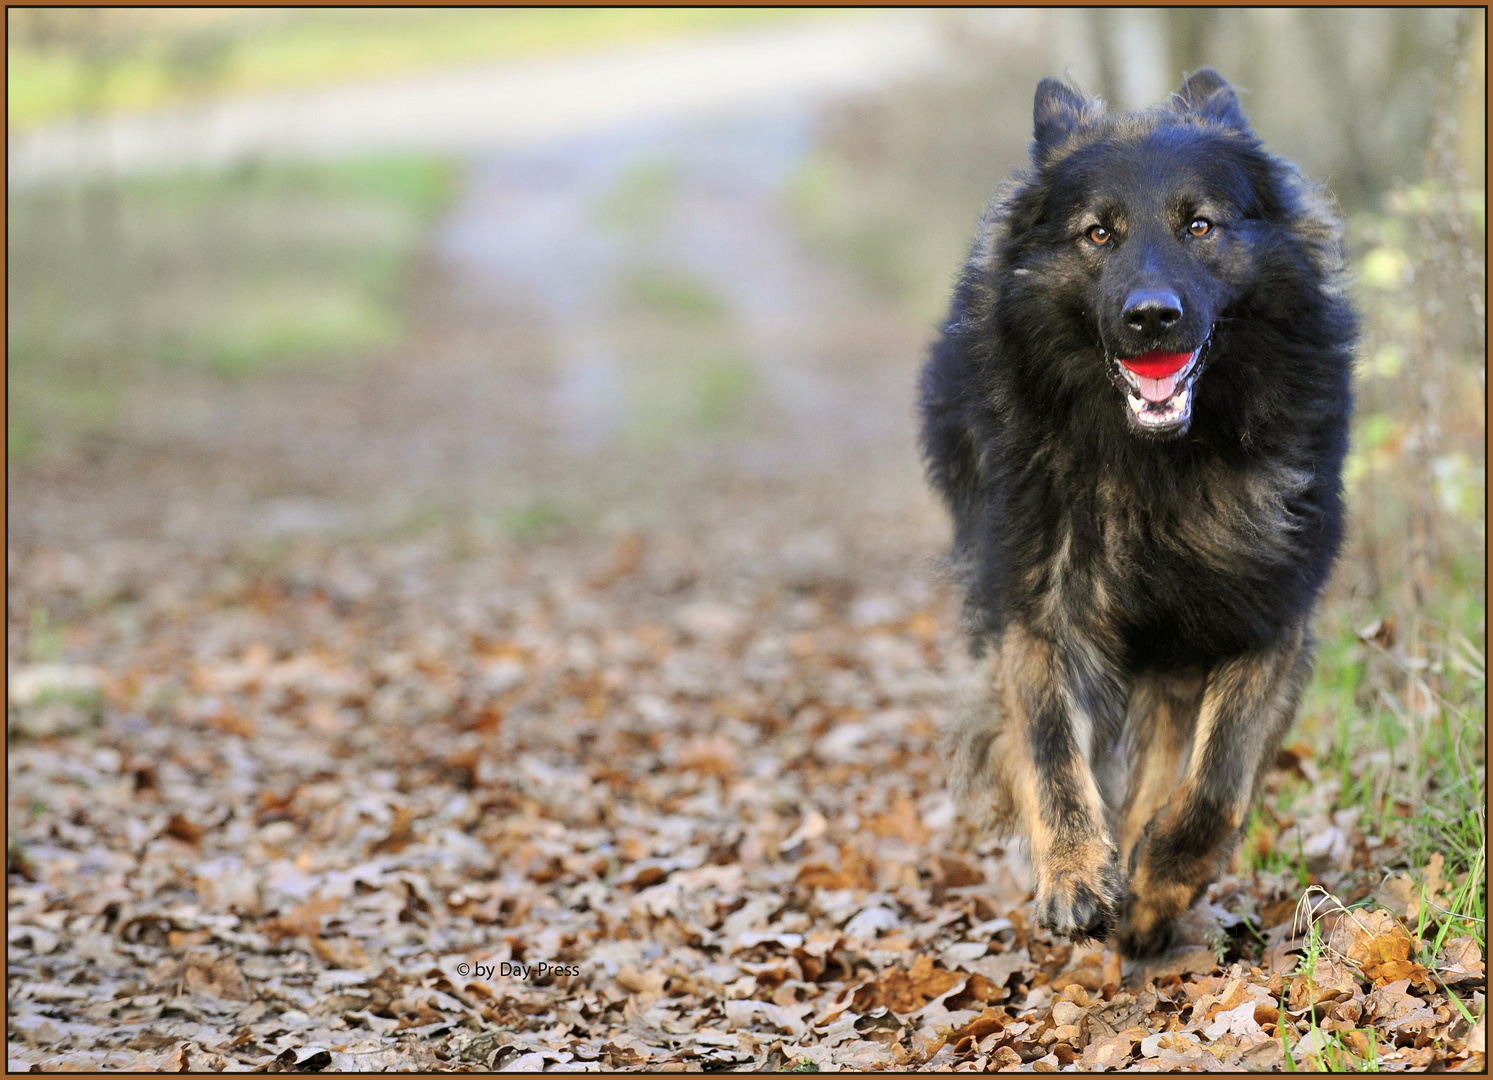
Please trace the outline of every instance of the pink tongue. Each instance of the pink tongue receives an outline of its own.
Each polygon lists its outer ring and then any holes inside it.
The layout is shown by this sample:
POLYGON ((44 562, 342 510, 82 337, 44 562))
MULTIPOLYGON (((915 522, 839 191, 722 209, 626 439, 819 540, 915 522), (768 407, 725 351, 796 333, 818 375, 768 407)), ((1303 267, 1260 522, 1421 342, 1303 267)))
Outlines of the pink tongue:
POLYGON ((1163 402, 1172 396, 1178 379, 1175 373, 1161 378, 1147 378, 1143 376, 1139 378, 1139 389, 1142 397, 1149 402, 1156 403, 1163 402))

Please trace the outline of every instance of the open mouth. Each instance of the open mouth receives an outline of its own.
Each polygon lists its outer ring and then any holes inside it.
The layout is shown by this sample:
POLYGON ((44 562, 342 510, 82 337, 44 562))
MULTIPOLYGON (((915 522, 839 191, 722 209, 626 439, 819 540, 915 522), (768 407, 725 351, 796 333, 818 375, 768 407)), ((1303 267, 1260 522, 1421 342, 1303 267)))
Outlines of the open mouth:
POLYGON ((1115 360, 1114 364, 1130 411, 1131 419, 1140 429, 1151 432, 1167 432, 1184 428, 1190 420, 1193 397, 1193 386, 1207 342, 1192 351, 1177 353, 1153 352, 1115 360))

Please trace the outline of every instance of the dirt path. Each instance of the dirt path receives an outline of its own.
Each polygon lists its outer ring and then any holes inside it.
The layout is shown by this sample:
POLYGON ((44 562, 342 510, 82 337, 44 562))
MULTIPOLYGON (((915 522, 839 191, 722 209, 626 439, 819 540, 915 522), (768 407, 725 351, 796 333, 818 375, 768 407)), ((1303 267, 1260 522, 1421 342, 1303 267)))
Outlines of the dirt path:
POLYGON ((673 474, 745 475, 787 485, 834 482, 849 461, 859 463, 867 501, 908 500, 928 516, 913 444, 912 389, 925 332, 808 251, 793 231, 783 187, 811 140, 811 121, 802 108, 778 108, 733 120, 647 123, 545 149, 491 154, 474 159, 465 191, 437 233, 419 287, 412 340, 381 358, 228 384, 171 373, 131 394, 127 422, 88 455, 13 477, 11 539, 45 544, 127 537, 215 549, 248 538, 308 533, 350 537, 393 527, 428 511, 493 514, 540 497, 586 501, 593 526, 612 511, 672 522, 688 516, 697 499, 677 486, 673 474), (615 220, 608 206, 646 186, 643 220, 615 220), (714 400, 707 376, 717 368, 731 383, 714 400))
POLYGON ((779 102, 803 102, 883 85, 886 80, 932 68, 942 57, 938 32, 947 19, 935 13, 888 11, 717 35, 579 56, 506 63, 452 72, 371 81, 331 88, 231 99, 205 105, 50 126, 10 138, 7 181, 26 187, 81 174, 134 174, 228 165, 244 159, 282 159, 390 152, 468 153, 482 149, 527 147, 592 135, 642 120, 712 115, 779 102))

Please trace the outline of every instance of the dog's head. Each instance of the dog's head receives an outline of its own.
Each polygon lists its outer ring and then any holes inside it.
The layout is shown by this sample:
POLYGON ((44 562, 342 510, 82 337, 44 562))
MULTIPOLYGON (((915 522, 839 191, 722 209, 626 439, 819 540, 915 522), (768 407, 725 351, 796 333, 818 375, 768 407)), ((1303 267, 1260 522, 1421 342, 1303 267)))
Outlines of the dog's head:
POLYGON ((1166 104, 1142 113, 1109 118, 1102 105, 1054 79, 1043 79, 1036 92, 1032 175, 1011 201, 1004 268, 1006 287, 1026 293, 1023 310, 1042 310, 1047 334, 1060 324, 1071 339, 1037 344, 1059 371, 1048 373, 1071 385, 1104 386, 1136 434, 1154 438, 1178 437, 1189 429, 1199 384, 1229 307, 1250 287, 1272 244, 1271 219, 1281 214, 1277 162, 1259 147, 1231 86, 1206 68, 1190 76, 1166 104))

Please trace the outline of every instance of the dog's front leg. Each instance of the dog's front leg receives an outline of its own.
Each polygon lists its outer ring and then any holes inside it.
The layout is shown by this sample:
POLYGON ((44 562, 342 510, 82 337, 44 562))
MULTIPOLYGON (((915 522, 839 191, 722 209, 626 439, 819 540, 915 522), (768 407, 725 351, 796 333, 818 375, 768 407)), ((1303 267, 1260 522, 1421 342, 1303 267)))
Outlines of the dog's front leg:
POLYGON ((1117 944, 1126 956, 1149 956, 1169 945, 1173 924, 1215 877, 1240 832, 1266 757, 1276 746, 1292 718, 1310 670, 1310 644, 1304 628, 1297 628, 1276 646, 1230 659, 1209 671, 1186 775, 1175 793, 1152 818, 1133 852, 1117 944))
POLYGON ((1024 753, 1006 767, 1031 840, 1037 922, 1051 931, 1075 939, 1106 939, 1112 929, 1123 889, 1116 846, 1107 831, 1104 807, 1089 763, 1097 712, 1117 712, 1124 707, 1118 685, 1093 650, 1076 643, 1062 643, 1015 625, 1003 637, 999 659, 1003 704, 1024 753))

